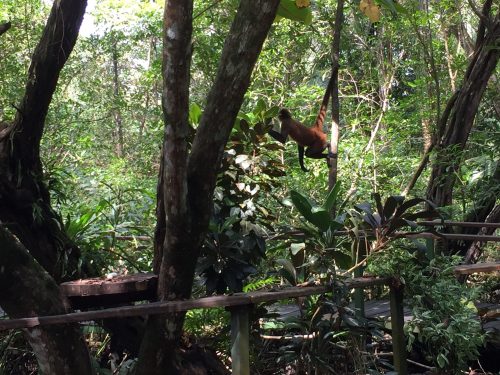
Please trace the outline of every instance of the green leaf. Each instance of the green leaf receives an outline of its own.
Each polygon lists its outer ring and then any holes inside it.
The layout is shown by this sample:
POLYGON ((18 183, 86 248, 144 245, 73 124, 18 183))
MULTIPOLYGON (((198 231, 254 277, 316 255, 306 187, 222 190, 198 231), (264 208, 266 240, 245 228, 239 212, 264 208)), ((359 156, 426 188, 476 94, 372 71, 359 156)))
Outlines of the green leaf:
POLYGON ((303 195, 300 193, 294 190, 292 190, 290 194, 291 196, 292 201, 294 205, 302 216, 308 221, 312 223, 313 220, 312 215, 312 205, 308 198, 303 195))
POLYGON ((379 3, 384 7, 390 10, 391 12, 396 13, 397 11, 396 6, 395 8, 395 3, 391 0, 379 0, 379 3))
POLYGON ((330 191, 326 199, 324 206, 325 210, 329 212, 333 209, 331 208, 336 205, 337 197, 340 190, 340 183, 341 182, 337 181, 333 188, 330 191))
POLYGON ((301 251, 305 249, 305 243, 292 243, 290 246, 290 250, 292 254, 292 255, 296 255, 301 251))
POLYGON ((273 118, 277 116, 280 110, 278 106, 274 106, 270 108, 265 112, 264 118, 273 118))
POLYGON ((402 196, 389 196, 386 201, 384 205, 383 212, 384 219, 387 220, 392 216, 395 211, 397 206, 401 204, 404 200, 405 198, 402 196))
POLYGON ((252 112, 257 116, 261 114, 266 108, 266 104, 262 98, 260 98, 257 102, 256 106, 255 107, 252 112))
POLYGON ((189 120, 190 124, 194 125, 198 124, 202 113, 201 108, 194 102, 190 104, 189 109, 189 120))
POLYGON ((312 23, 312 13, 310 7, 298 8, 294 0, 281 0, 278 8, 277 15, 281 17, 289 19, 295 21, 303 22, 304 24, 309 25, 312 23))
POLYGON ((330 226, 331 221, 330 213, 322 208, 315 207, 312 211, 312 216, 310 222, 322 231, 327 231, 330 226))
POLYGON ((344 269, 348 269, 352 264, 352 259, 349 255, 337 250, 333 250, 330 254, 331 254, 332 258, 340 268, 344 269))
POLYGON ((282 269, 280 271, 281 274, 290 284, 295 285, 297 284, 297 277, 296 270, 293 265, 289 260, 285 259, 278 259, 277 258, 276 263, 282 266, 282 269))

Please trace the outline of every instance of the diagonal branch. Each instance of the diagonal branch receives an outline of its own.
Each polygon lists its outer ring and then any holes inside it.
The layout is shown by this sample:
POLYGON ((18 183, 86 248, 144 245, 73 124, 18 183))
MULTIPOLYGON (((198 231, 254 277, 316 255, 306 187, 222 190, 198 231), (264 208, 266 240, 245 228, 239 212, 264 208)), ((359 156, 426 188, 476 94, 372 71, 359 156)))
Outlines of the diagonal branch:
POLYGON ((18 112, 15 119, 11 133, 14 153, 18 155, 21 162, 21 166, 28 170, 38 171, 40 167, 39 156, 40 143, 44 127, 44 123, 53 94, 56 88, 59 75, 65 63, 75 44, 86 7, 87 0, 62 0, 54 2, 51 12, 39 43, 35 50, 29 70, 25 94, 18 107, 18 112))
POLYGON ((193 227, 195 231, 204 229, 208 223, 212 202, 212 196, 217 174, 224 148, 243 100, 244 95, 249 85, 252 71, 265 39, 277 11, 279 0, 260 0, 256 1, 241 1, 237 14, 234 20, 223 50, 218 72, 215 82, 209 94, 205 111, 201 119, 199 128, 193 143, 192 153, 189 159, 188 168, 189 197, 194 215, 193 227))
POLYGON ((1 23, 0 26, 0 36, 9 30, 11 26, 11 23, 9 22, 4 22, 6 23, 1 23))

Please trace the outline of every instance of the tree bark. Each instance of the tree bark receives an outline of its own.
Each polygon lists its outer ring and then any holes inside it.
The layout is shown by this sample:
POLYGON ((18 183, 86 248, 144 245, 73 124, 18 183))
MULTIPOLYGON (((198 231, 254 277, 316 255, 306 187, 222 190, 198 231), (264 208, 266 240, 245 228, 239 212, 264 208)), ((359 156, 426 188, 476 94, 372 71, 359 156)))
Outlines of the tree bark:
MULTIPOLYGON (((480 31, 484 22, 488 23, 484 36, 476 42, 476 49, 469 65, 462 84, 448 117, 443 117, 440 123, 444 126, 440 132, 440 140, 436 147, 437 154, 433 166, 426 196, 438 206, 445 206, 452 203, 453 188, 455 180, 455 174, 458 169, 460 161, 459 153, 463 150, 466 144, 482 97, 488 82, 496 67, 500 54, 498 46, 500 39, 500 17, 498 11, 494 18, 487 13, 483 13, 484 17, 479 25, 480 31)), ((483 11, 488 8, 484 7, 483 11)), ((482 34, 478 33, 478 37, 482 34)))
MULTIPOLYGON (((340 113, 339 90, 339 83, 338 76, 340 65, 339 61, 340 53, 340 41, 343 21, 344 1, 342 0, 338 0, 335 21, 335 26, 333 31, 332 52, 332 75, 335 75, 331 96, 332 108, 332 123, 331 130, 330 151, 333 157, 329 158, 330 167, 329 170, 329 191, 336 185, 338 174, 338 149, 340 126, 340 113)), ((332 211, 336 211, 334 207, 332 211)))
POLYGON ((120 158, 123 157, 124 140, 123 131, 123 123, 122 116, 120 108, 121 103, 120 86, 118 59, 119 59, 118 48, 117 36, 112 34, 112 54, 113 76, 113 90, 114 104, 113 115, 115 122, 115 130, 113 131, 115 144, 115 148, 116 156, 120 158))
MULTIPOLYGON (((208 96, 207 103, 189 155, 187 141, 189 134, 189 72, 191 57, 192 1, 181 1, 167 0, 164 13, 163 96, 163 109, 165 121, 165 132, 158 189, 157 208, 158 222, 155 233, 155 270, 159 272, 158 299, 163 300, 184 299, 190 297, 196 263, 201 245, 207 229, 212 209, 212 199, 217 174, 225 145, 250 82, 251 73, 276 13, 279 0, 242 1, 225 42, 215 82, 208 96)), ((180 359, 178 348, 185 314, 150 317, 141 349, 136 374, 163 374, 167 368, 170 374, 193 373, 180 359)))
POLYGON ((11 25, 11 23, 9 22, 4 22, 6 23, 1 23, 0 26, 0 36, 10 29, 11 25))
MULTIPOLYGON (((482 254, 484 245, 486 243, 479 241, 468 242, 469 246, 465 254, 464 260, 464 264, 472 264, 476 263, 482 254)), ((498 223, 500 220, 500 205, 496 205, 487 216, 485 222, 488 223, 498 223)), ((484 227, 475 229, 481 229, 474 234, 482 235, 490 235, 495 232, 496 228, 488 228, 484 227)), ((467 280, 467 275, 461 275, 458 280, 463 283, 467 280)))
POLYGON ((58 81, 59 74, 75 44, 86 7, 86 0, 62 0, 54 2, 51 12, 39 43, 35 50, 29 70, 24 96, 17 108, 18 112, 13 123, 0 130, 0 218, 45 269, 58 281, 69 278, 78 272, 79 250, 65 235, 60 217, 51 209, 49 193, 44 180, 40 155, 40 143, 44 128, 45 117, 58 81))
MULTIPOLYGON (((48 274, 32 257, 22 243, 9 232, 4 226, 0 224, 0 305, 11 318, 21 318, 42 315, 50 315, 63 314, 69 312, 69 304, 60 293, 58 286, 48 274)), ((77 324, 66 324, 54 326, 28 328, 24 330, 26 337, 36 356, 39 366, 40 373, 58 375, 87 375, 93 373, 87 348, 77 324)))
MULTIPOLYGON (((48 108, 57 84, 59 74, 75 44, 86 7, 86 0, 60 0, 54 2, 40 41, 35 50, 29 70, 24 96, 17 108, 18 112, 12 124, 0 128, 0 304, 10 317, 22 317, 65 313, 67 309, 55 283, 78 272, 79 251, 64 233, 61 218, 51 209, 49 192, 44 181, 40 153, 40 144, 48 108)), ((47 374, 92 374, 89 354, 77 326, 73 324, 49 328, 35 328, 26 330, 27 339, 31 345, 39 363, 40 372, 47 374)))

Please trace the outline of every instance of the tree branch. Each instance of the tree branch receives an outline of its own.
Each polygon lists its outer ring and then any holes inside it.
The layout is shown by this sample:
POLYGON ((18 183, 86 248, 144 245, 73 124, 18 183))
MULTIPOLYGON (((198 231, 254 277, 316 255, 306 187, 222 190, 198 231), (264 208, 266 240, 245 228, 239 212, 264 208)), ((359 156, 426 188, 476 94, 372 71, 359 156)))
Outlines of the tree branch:
POLYGON ((0 26, 0 36, 6 32, 11 28, 11 23, 9 22, 4 22, 6 23, 1 23, 0 26))
POLYGON ((224 148, 242 103, 244 95, 249 85, 252 71, 277 10, 279 0, 259 0, 254 2, 242 1, 240 5, 224 47, 216 79, 207 99, 207 104, 192 146, 193 151, 189 159, 188 168, 189 197, 193 211, 193 220, 192 227, 195 232, 204 231, 208 223, 212 202, 212 196, 217 173, 221 160, 224 148))
POLYGON ((39 43, 35 50, 29 70, 27 83, 24 96, 21 102, 13 125, 15 130, 11 133, 13 138, 13 152, 18 155, 22 166, 29 170, 40 170, 39 153, 40 143, 44 127, 44 123, 52 97, 56 87, 59 75, 75 44, 86 7, 87 0, 61 0, 54 1, 51 12, 39 43))

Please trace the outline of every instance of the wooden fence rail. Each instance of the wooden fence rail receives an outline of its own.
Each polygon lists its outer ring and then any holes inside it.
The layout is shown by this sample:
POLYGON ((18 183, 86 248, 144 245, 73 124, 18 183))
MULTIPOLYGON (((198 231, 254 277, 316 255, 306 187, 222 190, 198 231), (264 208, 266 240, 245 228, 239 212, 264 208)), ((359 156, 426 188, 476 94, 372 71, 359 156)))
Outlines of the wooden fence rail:
MULTIPOLYGON (((233 374, 244 375, 250 375, 249 350, 249 310, 254 304, 333 292, 333 287, 329 284, 319 286, 291 287, 274 291, 261 291, 223 296, 215 296, 183 301, 177 301, 155 302, 131 306, 108 308, 100 310, 79 312, 59 315, 0 320, 0 330, 4 330, 24 328, 34 328, 40 326, 72 323, 109 318, 115 318, 151 315, 185 311, 200 308, 226 307, 231 312, 231 345, 232 367, 233 374)), ((407 375, 406 352, 404 341, 403 326, 404 321, 402 299, 402 287, 391 278, 360 277, 344 280, 345 286, 352 289, 364 288, 379 285, 390 285, 391 302, 391 320, 393 325, 394 355, 395 368, 400 375, 407 375)))

